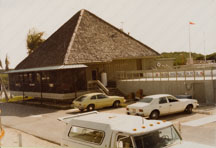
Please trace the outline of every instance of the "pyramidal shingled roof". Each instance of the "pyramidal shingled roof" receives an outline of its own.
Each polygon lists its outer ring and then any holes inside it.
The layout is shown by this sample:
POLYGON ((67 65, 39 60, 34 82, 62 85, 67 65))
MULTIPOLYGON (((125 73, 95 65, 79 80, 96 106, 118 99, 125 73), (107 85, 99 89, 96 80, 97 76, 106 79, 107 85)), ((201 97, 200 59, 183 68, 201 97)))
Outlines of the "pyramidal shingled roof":
POLYGON ((134 58, 148 56, 158 56, 159 54, 155 51, 122 31, 111 25, 95 15, 84 9, 75 14, 71 19, 64 24, 53 34, 37 49, 30 55, 21 62, 15 69, 21 69, 41 67, 61 65, 67 65, 83 63, 104 62, 109 62, 115 59, 130 58, 134 58))

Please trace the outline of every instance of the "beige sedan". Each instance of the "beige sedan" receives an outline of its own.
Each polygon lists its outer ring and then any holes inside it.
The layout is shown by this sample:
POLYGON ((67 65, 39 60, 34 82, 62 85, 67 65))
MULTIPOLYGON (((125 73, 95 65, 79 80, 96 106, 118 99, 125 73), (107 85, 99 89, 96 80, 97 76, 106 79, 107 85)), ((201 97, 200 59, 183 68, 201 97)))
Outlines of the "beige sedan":
POLYGON ((95 109, 103 108, 105 107, 112 106, 117 108, 118 107, 123 103, 125 102, 125 101, 124 97, 116 96, 108 96, 102 93, 88 93, 90 94, 86 94, 79 97, 73 101, 74 107, 78 108, 80 111, 84 111, 86 108, 89 111, 91 111, 95 109))

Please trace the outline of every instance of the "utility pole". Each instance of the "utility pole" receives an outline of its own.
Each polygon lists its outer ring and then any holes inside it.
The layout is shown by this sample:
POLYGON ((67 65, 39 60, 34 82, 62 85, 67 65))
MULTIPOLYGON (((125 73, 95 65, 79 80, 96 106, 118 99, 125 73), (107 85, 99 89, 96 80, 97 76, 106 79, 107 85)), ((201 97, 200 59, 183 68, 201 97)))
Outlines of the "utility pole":
POLYGON ((206 46, 205 33, 204 31, 203 34, 203 39, 204 51, 204 55, 205 65, 206 63, 206 48, 205 50, 206 46))

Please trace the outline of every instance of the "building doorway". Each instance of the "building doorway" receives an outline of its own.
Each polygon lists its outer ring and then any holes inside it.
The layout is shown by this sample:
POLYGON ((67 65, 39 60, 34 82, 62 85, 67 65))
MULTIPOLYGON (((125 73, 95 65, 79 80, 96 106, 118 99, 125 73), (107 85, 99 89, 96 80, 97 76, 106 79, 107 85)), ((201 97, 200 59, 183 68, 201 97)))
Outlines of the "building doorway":
POLYGON ((92 80, 97 80, 97 70, 92 70, 92 80))

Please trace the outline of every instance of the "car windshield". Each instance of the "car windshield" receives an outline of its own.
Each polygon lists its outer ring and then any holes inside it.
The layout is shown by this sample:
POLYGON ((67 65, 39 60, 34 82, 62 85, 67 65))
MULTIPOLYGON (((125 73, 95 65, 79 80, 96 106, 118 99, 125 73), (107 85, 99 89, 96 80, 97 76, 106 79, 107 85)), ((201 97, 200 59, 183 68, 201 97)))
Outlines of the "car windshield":
POLYGON ((87 97, 88 96, 81 96, 77 98, 76 101, 80 102, 84 101, 87 97))
POLYGON ((176 130, 173 126, 172 126, 148 133, 144 135, 136 136, 134 136, 134 140, 137 148, 159 148, 168 147, 177 143, 180 143, 181 139, 176 130))
POLYGON ((152 98, 147 97, 140 99, 139 102, 149 103, 154 99, 152 98))

